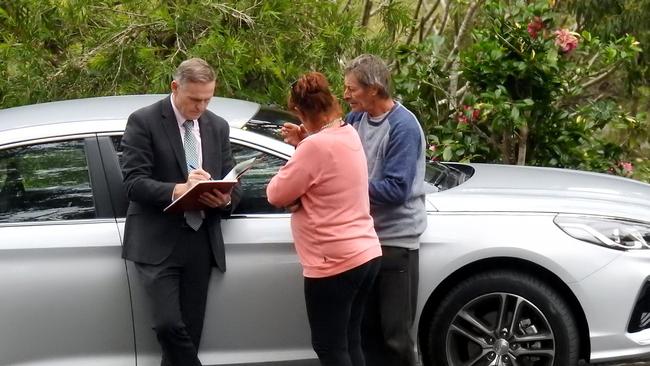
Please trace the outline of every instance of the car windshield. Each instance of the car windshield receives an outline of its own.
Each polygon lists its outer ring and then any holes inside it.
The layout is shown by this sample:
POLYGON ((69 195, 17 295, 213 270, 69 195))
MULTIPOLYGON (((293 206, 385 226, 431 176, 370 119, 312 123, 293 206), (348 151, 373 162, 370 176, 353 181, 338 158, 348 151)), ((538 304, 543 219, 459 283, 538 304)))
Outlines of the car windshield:
POLYGON ((458 186, 466 181, 474 174, 474 170, 471 166, 455 163, 443 163, 435 161, 430 161, 426 163, 425 182, 430 184, 433 192, 446 190, 458 186))
MULTIPOLYGON (((467 165, 455 163, 442 163, 434 161, 430 161, 426 163, 425 182, 427 183, 426 192, 430 193, 442 191, 455 187, 463 183, 473 175, 474 169, 467 165)), ((279 141, 283 141, 280 131, 283 124, 287 122, 301 124, 296 116, 286 111, 269 107, 262 107, 258 112, 251 120, 247 122, 243 129, 273 138, 279 141)))
POLYGON ((246 124, 242 129, 257 133, 281 141, 283 141, 280 130, 283 124, 287 122, 298 124, 301 122, 291 113, 281 110, 268 107, 262 107, 254 117, 249 121, 246 124))

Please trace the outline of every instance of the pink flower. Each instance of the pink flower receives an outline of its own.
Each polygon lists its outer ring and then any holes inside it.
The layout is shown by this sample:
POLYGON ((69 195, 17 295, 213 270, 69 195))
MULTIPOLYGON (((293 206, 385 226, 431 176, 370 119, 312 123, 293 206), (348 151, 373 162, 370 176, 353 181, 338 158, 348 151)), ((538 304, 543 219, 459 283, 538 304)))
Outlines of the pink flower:
POLYGON ((554 34, 556 35, 555 41, 555 45, 559 47, 563 53, 569 53, 575 49, 578 45, 578 38, 572 34, 569 30, 565 29, 555 30, 554 34))
POLYGON ((527 29, 528 32, 531 38, 536 39, 538 36, 538 32, 539 32, 544 28, 544 24, 541 18, 537 16, 535 16, 532 21, 528 24, 527 29))
POLYGON ((633 173, 634 169, 633 164, 630 162, 619 162, 619 166, 627 173, 633 173))
POLYGON ((435 144, 431 144, 429 147, 429 150, 433 152, 435 152, 437 147, 436 146, 435 144))
POLYGON ((472 119, 473 121, 477 121, 480 117, 480 110, 478 109, 474 109, 472 113, 472 119))
POLYGON ((463 111, 458 112, 457 119, 458 123, 465 124, 477 122, 480 117, 480 110, 475 108, 470 105, 463 105, 463 111))

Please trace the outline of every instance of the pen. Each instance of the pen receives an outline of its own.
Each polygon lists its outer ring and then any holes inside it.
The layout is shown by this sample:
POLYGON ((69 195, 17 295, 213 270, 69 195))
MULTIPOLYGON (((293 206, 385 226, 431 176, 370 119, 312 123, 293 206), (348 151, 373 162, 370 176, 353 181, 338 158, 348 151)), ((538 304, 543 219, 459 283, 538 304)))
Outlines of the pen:
MULTIPOLYGON (((191 168, 192 170, 196 170, 198 169, 191 164, 188 164, 189 168, 191 168)), ((211 176, 208 180, 213 180, 211 176)))

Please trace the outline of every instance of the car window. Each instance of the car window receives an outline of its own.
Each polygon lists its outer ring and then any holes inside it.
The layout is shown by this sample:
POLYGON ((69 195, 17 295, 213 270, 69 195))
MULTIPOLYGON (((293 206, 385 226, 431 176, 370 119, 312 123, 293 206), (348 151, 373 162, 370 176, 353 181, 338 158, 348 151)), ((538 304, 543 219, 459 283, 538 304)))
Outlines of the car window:
POLYGON ((428 193, 450 189, 460 185, 472 177, 474 173, 474 169, 468 165, 451 163, 443 163, 435 161, 430 161, 426 163, 425 178, 425 184, 435 189, 427 192, 428 193))
POLYGON ((86 219, 90 219, 96 216, 83 140, 68 141, 36 144, 0 150, 0 223, 86 219))
POLYGON ((248 172, 243 175, 241 179, 242 191, 243 191, 242 198, 234 213, 235 214, 256 214, 279 213, 287 212, 284 208, 277 208, 268 203, 266 192, 266 188, 270 180, 285 163, 285 160, 249 147, 234 143, 230 145, 232 146, 233 157, 238 163, 252 157, 257 157, 255 164, 248 172))
MULTIPOLYGON (((281 213, 288 212, 283 208, 277 208, 268 203, 266 195, 266 188, 270 180, 286 162, 284 159, 238 143, 232 143, 231 146, 234 159, 238 163, 253 157, 257 157, 256 163, 249 171, 245 173, 241 179, 242 191, 242 198, 235 211, 234 214, 258 214, 281 213)), ((112 141, 119 160, 122 167, 122 156, 121 137, 113 136, 112 141)))

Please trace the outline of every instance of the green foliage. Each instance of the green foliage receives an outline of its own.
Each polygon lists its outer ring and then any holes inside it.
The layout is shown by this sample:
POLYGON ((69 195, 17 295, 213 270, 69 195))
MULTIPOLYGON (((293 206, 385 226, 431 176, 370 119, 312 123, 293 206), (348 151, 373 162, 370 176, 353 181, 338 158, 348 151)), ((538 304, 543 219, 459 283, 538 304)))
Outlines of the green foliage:
POLYGON ((506 7, 503 1, 487 1, 480 26, 474 29, 472 43, 461 52, 460 61, 463 82, 467 83, 468 91, 457 104, 447 89, 448 74, 443 71, 444 41, 434 39, 401 52, 402 76, 415 75, 418 82, 411 84, 400 78, 400 92, 423 117, 435 150, 430 149, 431 158, 446 160, 492 161, 604 171, 616 170, 620 161, 628 160, 629 152, 612 137, 621 131, 630 131, 639 122, 623 111, 614 99, 600 95, 601 80, 616 76, 618 70, 635 61, 640 49, 634 38, 629 36, 607 42, 602 41, 585 31, 581 35, 565 33, 566 38, 578 43, 577 49, 563 50, 556 34, 555 15, 545 2, 535 2, 532 6, 519 1, 517 6, 506 7))
MULTIPOLYGON (((575 13, 578 25, 580 29, 588 30, 593 34, 604 40, 610 41, 624 36, 628 34, 632 35, 644 45, 650 43, 650 23, 647 18, 650 13, 650 0, 567 0, 569 10, 575 13)), ((650 55, 646 53, 642 53, 638 55, 638 63, 646 73, 650 64, 650 55)))
MULTIPOLYGON (((381 38, 387 36, 367 37, 364 30, 355 26, 357 12, 341 12, 337 2, 313 0, 296 1, 288 0, 235 0, 218 2, 206 1, 160 0, 153 1, 85 0, 14 0, 0 3, 0 23, 3 30, 0 39, 0 106, 5 107, 38 102, 101 95, 168 92, 172 69, 183 59, 196 56, 206 59, 218 72, 218 94, 254 100, 264 103, 285 103, 287 86, 300 74, 313 68, 323 72, 338 86, 342 80, 339 61, 375 44, 385 44, 381 38)), ((390 19, 392 12, 386 11, 387 24, 403 24, 403 18, 390 19)), ((394 26, 389 30, 396 31, 400 27, 394 26)))
POLYGON ((395 94, 418 116, 427 134, 432 159, 513 163, 577 168, 631 175, 627 161, 634 164, 634 177, 650 181, 649 141, 647 54, 639 51, 650 38, 647 18, 650 13, 650 0, 505 0, 423 1, 419 16, 413 16, 417 0, 375 1, 368 26, 360 26, 366 0, 227 0, 223 1, 157 0, 0 0, 0 108, 56 100, 115 94, 168 93, 172 70, 184 59, 196 56, 206 59, 218 72, 218 95, 252 100, 265 104, 285 105, 288 85, 308 69, 324 72, 339 95, 342 91, 342 64, 361 53, 376 53, 394 66, 395 94), (555 29, 568 28, 580 31, 577 49, 564 52, 556 45, 555 29), (534 24, 532 37, 527 26, 534 24))
POLYGON ((620 145, 629 146, 635 151, 629 158, 640 169, 635 169, 634 177, 650 181, 650 163, 647 159, 650 154, 650 147, 647 142, 650 138, 650 119, 648 113, 650 109, 650 56, 647 50, 650 40, 650 23, 647 19, 650 12, 650 0, 565 0, 565 4, 567 9, 575 14, 579 28, 584 29, 604 40, 614 40, 628 35, 633 35, 647 51, 638 54, 635 63, 627 65, 626 76, 608 84, 608 92, 626 109, 632 114, 636 115, 638 123, 632 129, 620 131, 615 135, 620 145))

